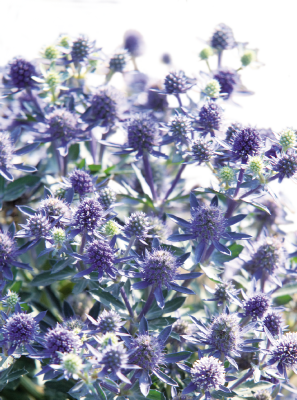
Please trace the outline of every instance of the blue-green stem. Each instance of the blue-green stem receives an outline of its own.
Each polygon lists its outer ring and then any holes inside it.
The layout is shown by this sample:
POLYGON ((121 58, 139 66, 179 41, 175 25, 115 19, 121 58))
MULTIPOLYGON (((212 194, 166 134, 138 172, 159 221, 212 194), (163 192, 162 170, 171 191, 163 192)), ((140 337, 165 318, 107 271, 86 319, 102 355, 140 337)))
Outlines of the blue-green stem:
POLYGON ((144 167, 145 175, 146 180, 151 190, 152 196, 153 196, 153 200, 157 200, 157 197, 154 184, 152 171, 151 166, 149 160, 149 156, 147 152, 145 151, 143 154, 143 163, 144 167))
POLYGON ((147 300, 142 310, 137 319, 139 322, 144 315, 148 312, 155 298, 154 295, 155 290, 156 286, 154 285, 153 284, 151 291, 147 300))
POLYGON ((186 167, 186 164, 182 164, 175 178, 172 183, 170 188, 167 192, 165 197, 163 201, 164 202, 166 201, 174 189, 178 182, 181 177, 181 176, 183 172, 186 167))

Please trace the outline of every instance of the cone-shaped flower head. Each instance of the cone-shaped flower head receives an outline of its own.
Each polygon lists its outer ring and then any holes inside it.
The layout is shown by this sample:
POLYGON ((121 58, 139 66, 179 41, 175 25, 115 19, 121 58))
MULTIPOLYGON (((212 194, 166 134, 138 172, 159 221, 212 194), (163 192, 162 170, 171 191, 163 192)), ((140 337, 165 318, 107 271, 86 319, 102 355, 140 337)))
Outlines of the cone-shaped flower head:
POLYGON ((57 352, 66 353, 71 353, 74 351, 78 352, 81 346, 81 342, 79 336, 72 331, 69 330, 58 324, 55 328, 49 330, 45 336, 45 344, 46 350, 54 360, 54 362, 59 360, 59 356, 57 352))
POLYGON ((82 371, 83 365, 83 361, 80 356, 74 353, 69 353, 71 354, 64 354, 62 357, 62 366, 65 371, 70 375, 77 374, 82 371))
POLYGON ((95 239, 89 244, 87 248, 86 255, 88 258, 88 263, 97 270, 103 273, 107 270, 113 267, 115 258, 113 249, 112 249, 107 241, 95 239))
POLYGON ((208 242, 214 240, 219 241, 225 230, 226 226, 226 221, 224 217, 224 214, 220 207, 212 205, 203 205, 199 207, 192 209, 192 218, 190 223, 191 225, 191 232, 195 238, 200 241, 208 242))
POLYGON ((244 302, 243 307, 245 311, 245 316, 250 316, 255 320, 258 318, 262 319, 265 314, 269 308, 271 303, 271 301, 269 297, 263 293, 257 293, 255 294, 254 294, 246 300, 244 302))
POLYGON ((49 131, 51 134, 53 140, 62 138, 66 141, 69 141, 76 137, 77 131, 77 120, 74 114, 69 111, 65 109, 57 109, 51 113, 48 117, 49 131))
POLYGON ((95 93, 91 99, 91 103, 92 115, 96 120, 102 121, 102 125, 105 126, 109 125, 113 125, 117 119, 119 115, 119 106, 120 96, 118 91, 114 87, 110 86, 105 86, 99 88, 95 93))
POLYGON ((73 41, 71 48, 71 54, 70 52, 73 61, 76 62, 82 61, 87 58, 91 51, 92 47, 89 42, 89 41, 86 37, 82 36, 73 41))
POLYGON ((198 124, 204 131, 209 132, 214 136, 214 130, 219 130, 221 126, 222 120, 222 115, 223 111, 221 107, 216 103, 212 101, 210 101, 203 105, 199 112, 198 124))
POLYGON ((112 332, 118 332, 122 326, 123 324, 120 315, 116 312, 111 310, 111 311, 104 310, 100 315, 97 321, 97 326, 96 330, 101 333, 104 334, 112 332))
POLYGON ((253 156, 258 155, 260 151, 262 146, 262 142, 259 131, 253 128, 248 127, 237 131, 232 140, 232 150, 234 155, 236 159, 240 158, 245 161, 248 159, 248 156, 253 156))
POLYGON ((184 93, 191 88, 192 84, 189 79, 185 74, 184 71, 178 70, 180 71, 172 71, 166 76, 164 81, 165 91, 168 94, 179 94, 184 93))
POLYGON ((137 238, 141 239, 145 239, 145 238, 148 234, 150 228, 150 224, 148 218, 146 214, 142 212, 135 212, 137 213, 132 213, 130 217, 125 221, 125 225, 123 231, 128 237, 136 236, 137 238))
POLYGON ((297 173, 297 155, 295 152, 291 151, 285 154, 284 154, 280 157, 272 160, 273 170, 274 171, 280 174, 280 181, 284 179, 285 177, 290 178, 294 178, 296 173, 297 173))
POLYGON ((225 370, 223 365, 220 360, 216 358, 211 356, 212 357, 204 357, 194 363, 191 369, 191 381, 196 385, 197 391, 203 390, 208 391, 212 389, 219 389, 220 385, 224 385, 225 381, 225 370))
POLYGON ((130 345, 130 350, 134 351, 130 356, 129 361, 130 363, 138 365, 145 370, 152 370, 160 364, 164 364, 164 344, 157 338, 153 337, 148 334, 140 334, 139 336, 133 339, 130 345))
POLYGON ((49 236, 49 233, 51 228, 51 224, 47 216, 42 213, 37 213, 28 219, 27 220, 27 225, 24 225, 23 227, 26 233, 29 237, 36 237, 36 238, 49 236))
POLYGON ((297 361, 297 332, 289 332, 273 343, 273 346, 270 351, 271 357, 268 364, 273 364, 278 363, 278 369, 280 373, 287 368, 292 369, 296 371, 297 361))
POLYGON ((129 53, 126 51, 128 50, 119 50, 110 57, 109 64, 109 68, 114 71, 117 72, 123 72, 129 60, 129 53))
POLYGON ((224 23, 220 23, 216 28, 211 39, 211 47, 212 47, 220 51, 234 48, 236 43, 234 38, 232 29, 224 23))
POLYGON ((209 328, 209 339, 211 343, 217 350, 221 351, 226 354, 238 350, 239 346, 242 342, 241 338, 239 322, 240 320, 236 315, 232 314, 227 314, 223 313, 214 319, 212 323, 209 328))
POLYGON ((158 126, 153 116, 149 114, 136 114, 128 121, 126 125, 126 129, 128 133, 128 147, 143 154, 143 151, 151 152, 153 148, 157 144, 159 137, 159 131, 158 126))
POLYGON ((174 139, 177 143, 186 142, 190 141, 193 130, 192 123, 191 119, 186 116, 181 114, 178 114, 171 118, 168 124, 169 132, 169 133, 174 139))
POLYGON ((2 329, 2 333, 5 341, 10 343, 13 347, 17 347, 23 344, 29 344, 35 340, 39 333, 39 326, 38 322, 34 319, 33 315, 20 312, 17 312, 7 319, 2 329))
POLYGON ((220 88, 220 93, 223 94, 227 95, 227 99, 229 98, 240 81, 238 73, 234 70, 227 69, 223 69, 218 71, 218 72, 214 74, 214 78, 219 82, 220 88))
POLYGON ((69 174, 69 180, 73 188, 75 193, 77 193, 81 196, 83 196, 88 193, 90 193, 94 191, 94 186, 92 178, 89 173, 83 170, 76 169, 69 174))
POLYGON ((43 200, 42 200, 37 210, 37 212, 41 212, 43 209, 50 222, 54 222, 55 220, 54 216, 55 217, 59 217, 70 218, 71 216, 71 211, 69 206, 65 201, 64 199, 60 199, 52 196, 50 196, 43 200))
POLYGON ((12 82, 15 87, 20 88, 24 88, 29 86, 33 86, 34 82, 32 78, 36 74, 35 67, 29 62, 22 58, 16 58, 10 63, 9 68, 10 66, 9 74, 12 82))
POLYGON ((191 153, 192 159, 200 164, 204 162, 209 162, 214 155, 215 153, 213 147, 213 142, 202 138, 194 139, 191 143, 191 153))
POLYGON ((111 205, 115 203, 116 199, 116 195, 114 191, 110 188, 107 187, 102 189, 99 192, 98 200, 102 205, 105 210, 109 208, 111 205))
POLYGON ((87 232, 92 233, 103 223, 103 209, 100 203, 95 199, 86 199, 81 202, 78 208, 73 217, 73 225, 83 230, 85 229, 87 232))
POLYGON ((100 364, 104 364, 103 365, 106 370, 113 370, 111 371, 119 370, 127 365, 128 359, 128 355, 125 349, 120 345, 116 346, 112 345, 107 345, 104 349, 102 353, 102 358, 100 364))
POLYGON ((277 336, 279 335, 281 330, 282 330, 283 320, 281 314, 274 312, 271 312, 267 313, 263 320, 263 322, 264 326, 268 329, 273 336, 277 336))

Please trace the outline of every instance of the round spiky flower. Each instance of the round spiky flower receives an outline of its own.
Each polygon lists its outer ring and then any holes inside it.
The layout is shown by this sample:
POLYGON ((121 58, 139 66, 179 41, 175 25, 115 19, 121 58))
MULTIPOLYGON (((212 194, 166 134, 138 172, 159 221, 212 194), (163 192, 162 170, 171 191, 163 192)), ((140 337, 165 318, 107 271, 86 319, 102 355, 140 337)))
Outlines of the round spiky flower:
POLYGON ((39 324, 34 318, 32 314, 28 314, 20 312, 17 312, 7 319, 2 329, 3 339, 6 342, 10 343, 14 349, 21 345, 28 345, 35 340, 39 333, 39 324))
POLYGON ((49 233, 51 228, 51 224, 47 216, 42 213, 37 213, 28 219, 27 220, 27 225, 22 226, 26 232, 28 236, 33 237, 39 238, 40 237, 45 237, 49 236, 49 233))
POLYGON ((62 199, 50 196, 43 200, 41 202, 37 210, 38 212, 42 212, 43 209, 46 214, 46 215, 49 219, 50 223, 55 221, 55 217, 59 217, 61 216, 65 218, 70 218, 71 214, 71 211, 69 205, 62 199))
POLYGON ((49 131, 53 140, 55 140, 63 138, 66 142, 70 141, 77 136, 77 120, 74 114, 65 109, 57 109, 51 113, 48 117, 49 131))
POLYGON ((94 186, 92 178, 89 173, 83 170, 76 169, 70 173, 69 176, 69 180, 73 188, 75 193, 77 193, 81 196, 83 196, 88 193, 90 193, 94 191, 94 186))
POLYGON ((104 310, 100 315, 98 318, 96 327, 97 326, 96 330, 101 333, 104 334, 112 332, 112 333, 117 332, 119 331, 123 324, 123 323, 120 316, 117 312, 111 310, 111 311, 104 310))
POLYGON ((70 52, 73 61, 77 62, 82 61, 87 58, 90 53, 91 49, 91 46, 87 38, 83 36, 80 37, 73 41, 71 48, 71 54, 70 52))
POLYGON ((233 181, 235 177, 235 173, 233 169, 232 168, 228 166, 223 166, 219 171, 219 176, 222 181, 223 182, 228 184, 233 181))
POLYGON ((168 251, 161 248, 157 249, 153 249, 152 253, 150 253, 146 256, 142 265, 142 273, 144 281, 145 281, 152 285, 162 285, 166 286, 170 289, 170 282, 174 280, 178 267, 179 269, 180 264, 175 256, 169 251, 168 251))
POLYGON ((255 157, 250 157, 248 161, 248 167, 251 172, 255 175, 257 175, 262 174, 265 166, 263 159, 261 156, 253 156, 255 157))
POLYGON ((192 133, 193 131, 192 122, 187 116, 180 114, 178 114, 171 118, 168 124, 169 132, 177 143, 184 142, 188 142, 191 138, 192 133))
POLYGON ((130 355, 129 362, 135 364, 139 366, 145 370, 152 370, 160 364, 164 364, 164 347, 163 343, 156 338, 147 334, 142 334, 137 337, 132 339, 130 346, 130 350, 134 352, 130 355))
POLYGON ((15 241, 10 235, 9 233, 0 231, 0 270, 3 270, 3 268, 8 266, 10 260, 11 260, 15 259, 16 255, 17 247, 15 241))
POLYGON ((212 345, 218 350, 222 352, 227 353, 238 350, 238 348, 241 343, 241 337, 240 333, 239 324, 240 319, 236 315, 232 314, 227 314, 223 313, 214 319, 212 323, 209 328, 209 340, 212 345))
POLYGON ((232 150, 234 154, 236 159, 240 158, 246 161, 249 156, 253 156, 258 155, 262 146, 262 142, 259 131, 253 128, 247 127, 249 128, 244 128, 236 132, 233 138, 232 143, 232 150))
POLYGON ((11 161, 13 157, 13 153, 14 151, 13 146, 8 133, 1 131, 0 132, 0 168, 8 169, 11 165, 11 161))
POLYGON ((130 237, 135 236, 139 239, 143 239, 147 236, 150 229, 150 224, 148 218, 146 214, 142 212, 135 212, 137 213, 132 213, 130 217, 129 218, 125 220, 125 225, 123 231, 124 232, 126 236, 130 237))
POLYGON ((203 60, 208 60, 209 57, 213 55, 213 49, 211 47, 207 47, 203 49, 199 54, 200 58, 203 60))
POLYGON ((148 220, 151 227, 149 230, 149 233, 151 237, 147 237, 146 240, 146 245, 143 243, 137 240, 135 245, 136 247, 136 252, 140 254, 145 252, 145 250, 150 251, 148 252, 152 251, 152 246, 153 240, 155 236, 158 237, 159 241, 163 244, 165 242, 168 236, 168 228, 164 222, 163 220, 156 216, 148 216, 148 220))
POLYGON ((68 373, 72 375, 75 374, 77 374, 82 370, 83 366, 83 361, 80 356, 74 353, 69 353, 71 354, 64 354, 62 357, 62 366, 64 370, 68 373))
POLYGON ((266 295, 262 293, 256 293, 244 301, 243 307, 245 311, 245 315, 247 316, 251 316, 253 320, 257 320, 259 317, 261 320, 269 308, 271 302, 270 298, 266 295))
POLYGON ((204 131, 211 132, 212 136, 214 136, 213 130, 219 130, 221 126, 222 120, 222 113, 223 111, 221 107, 216 103, 212 101, 210 101, 203 105, 199 112, 198 124, 204 131))
POLYGON ((218 303, 218 305, 224 304, 226 302, 232 302, 232 297, 234 298, 238 292, 235 287, 231 282, 223 282, 215 285, 214 294, 213 292, 214 298, 218 303))
POLYGON ((269 361, 269 365, 277 363, 280 368, 281 369, 291 368, 296 370, 297 360, 297 332, 289 332, 273 343, 273 347, 271 348, 270 353, 272 357, 269 361))
POLYGON ((55 246, 59 249, 61 248, 67 237, 66 233, 64 229, 60 227, 54 227, 51 231, 51 237, 53 241, 55 246))
POLYGON ((144 151, 151 152, 153 148, 157 143, 159 136, 159 130, 156 122, 152 115, 148 114, 136 114, 127 123, 126 127, 128 134, 128 147, 134 150, 142 153, 144 151))
POLYGON ((101 275, 108 270, 113 268, 115 258, 113 250, 110 246, 108 242, 104 240, 98 240, 94 240, 88 245, 86 254, 88 258, 87 263, 92 265, 90 266, 99 271, 101 275))
POLYGON ((97 119, 101 121, 103 126, 111 125, 115 123, 119 115, 119 106, 120 96, 118 91, 114 87, 110 86, 105 86, 99 88, 96 92, 91 99, 92 116, 97 119))
POLYGON ((221 86, 218 80, 217 79, 213 79, 209 81, 203 91, 203 93, 207 96, 211 98, 218 98, 220 94, 221 88, 221 86))
POLYGON ((20 298, 17 293, 16 293, 12 291, 8 290, 8 292, 4 298, 1 301, 4 307, 7 307, 13 310, 15 309, 16 304, 20 302, 20 298))
POLYGON ((129 52, 133 57, 137 57, 143 55, 144 43, 142 35, 137 31, 135 30, 129 30, 125 32, 124 37, 124 48, 129 51, 129 52))
POLYGON ((46 59, 53 60, 57 59, 59 55, 59 51, 57 47, 54 45, 48 45, 44 50, 44 56, 46 59))
POLYGON ((24 88, 28 86, 32 86, 34 83, 32 77, 36 75, 35 67, 29 62, 22 58, 15 58, 10 64, 10 69, 9 74, 11 78, 13 85, 18 88, 24 88))
POLYGON ((73 222, 75 226, 90 233, 92 233, 104 222, 103 217, 103 209, 100 203, 95 199, 86 199, 81 202, 78 208, 73 217, 73 222))
POLYGON ((110 188, 107 187, 100 190, 99 193, 98 199, 99 201, 102 205, 104 209, 108 209, 111 205, 115 203, 116 199, 116 195, 114 191, 110 188))
POLYGON ((278 173, 280 177, 280 181, 284 179, 285 177, 289 178, 293 178, 297 171, 297 154, 291 151, 286 154, 284 154, 279 158, 272 160, 273 170, 278 173))
POLYGON ((296 132, 290 129, 287 129, 282 132, 279 139, 279 143, 282 147, 282 149, 285 153, 289 148, 293 148, 296 146, 297 142, 296 132))
POLYGON ((115 235, 119 234, 121 231, 121 230, 120 226, 115 223, 115 222, 111 220, 102 226, 102 233, 106 235, 106 236, 110 236, 112 237, 115 235))
POLYGON ((108 345, 103 349, 102 356, 100 363, 104 365, 104 369, 108 370, 117 371, 118 371, 126 366, 128 361, 128 355, 125 349, 120 345, 116 346, 112 345, 108 345))
POLYGON ((191 381, 195 384, 198 391, 201 390, 209 391, 211 389, 219 389, 220 385, 224 385, 225 381, 225 371, 224 367, 221 362, 217 358, 210 356, 212 357, 204 357, 194 363, 191 369, 191 381))
POLYGON ((220 92, 221 94, 225 94, 227 99, 230 97, 234 90, 236 86, 240 83, 240 79, 238 73, 234 70, 227 69, 223 69, 218 71, 218 72, 214 74, 214 79, 215 79, 219 82, 220 86, 220 92))
POLYGON ((76 317, 72 317, 68 319, 67 318, 64 322, 63 320, 63 328, 64 326, 67 330, 71 331, 77 335, 81 333, 84 327, 84 323, 80 318, 76 317))
POLYGON ((223 23, 220 23, 216 28, 211 39, 211 47, 212 47, 220 51, 234 48, 236 43, 234 38, 232 29, 228 26, 223 23))
POLYGON ((192 85, 188 78, 185 74, 184 71, 178 70, 180 71, 171 71, 165 78, 164 84, 166 93, 169 94, 179 94, 184 93, 188 90, 189 90, 192 85))
POLYGON ((256 56, 255 51, 251 50, 246 50, 244 54, 242 55, 241 60, 242 65, 245 67, 249 65, 254 61, 256 60, 256 56))
POLYGON ((109 68, 114 71, 117 72, 123 72, 129 60, 129 54, 127 50, 119 50, 119 51, 115 53, 110 57, 109 64, 109 68))
POLYGON ((267 313, 263 320, 263 322, 264 326, 268 329, 273 336, 278 336, 282 328, 283 320, 281 314, 274 312, 271 312, 267 313))
POLYGON ((257 270, 261 269, 263 271, 267 272, 270 276, 274 275, 275 271, 282 267, 285 261, 283 244, 278 238, 267 237, 264 242, 252 256, 251 260, 247 261, 242 267, 252 274, 255 274, 257 270))
POLYGON ((81 341, 78 335, 71 331, 58 324, 55 328, 49 330, 44 338, 44 343, 46 348, 46 352, 53 358, 54 362, 59 362, 59 356, 58 352, 63 353, 71 353, 74 351, 78 352, 81 346, 81 341))
POLYGON ((263 390, 256 392, 255 396, 256 400, 272 400, 272 397, 270 393, 266 390, 263 390))
POLYGON ((225 230, 226 226, 224 214, 220 208, 216 206, 211 206, 203 205, 200 207, 192 209, 192 218, 190 223, 191 225, 191 232, 198 240, 206 242, 212 241, 214 240, 218 242, 225 230))
POLYGON ((209 162, 214 155, 213 142, 202 138, 194 139, 191 143, 191 153, 192 159, 200 164, 204 162, 209 162))

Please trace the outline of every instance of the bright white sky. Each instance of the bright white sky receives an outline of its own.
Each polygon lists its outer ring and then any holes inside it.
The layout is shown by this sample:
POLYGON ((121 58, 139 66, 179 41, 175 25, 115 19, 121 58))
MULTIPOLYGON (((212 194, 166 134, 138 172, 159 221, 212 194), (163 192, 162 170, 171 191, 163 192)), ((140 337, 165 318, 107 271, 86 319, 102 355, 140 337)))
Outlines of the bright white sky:
MULTIPOLYGON (((270 127, 277 131, 290 127, 297 129, 297 114, 296 105, 297 81, 296 67, 297 63, 296 16, 297 4, 296 0, 253 0, 246 1, 230 0, 129 0, 110 1, 89 0, 0 0, 1 12, 0 37, 0 66, 4 65, 16 55, 22 55, 30 59, 36 57, 40 48, 53 42, 60 33, 67 33, 73 35, 84 33, 91 39, 97 39, 97 45, 109 54, 121 44, 124 32, 129 29, 137 29, 143 34, 147 47, 145 55, 138 62, 140 70, 162 80, 167 70, 159 62, 162 52, 169 52, 172 56, 175 66, 185 70, 190 77, 196 74, 203 64, 199 64, 197 55, 204 45, 200 39, 209 39, 216 24, 223 22, 232 27, 236 41, 249 42, 250 48, 259 48, 259 60, 265 65, 258 70, 247 68, 242 74, 242 82, 257 94, 253 96, 236 98, 243 107, 226 106, 226 114, 228 118, 262 128, 270 127)), ((297 187, 289 181, 282 183, 282 190, 290 195, 291 201, 294 204, 297 197, 297 187)), ((233 63, 233 55, 230 51, 223 61, 233 63)), ((235 68, 240 65, 230 64, 235 68)))

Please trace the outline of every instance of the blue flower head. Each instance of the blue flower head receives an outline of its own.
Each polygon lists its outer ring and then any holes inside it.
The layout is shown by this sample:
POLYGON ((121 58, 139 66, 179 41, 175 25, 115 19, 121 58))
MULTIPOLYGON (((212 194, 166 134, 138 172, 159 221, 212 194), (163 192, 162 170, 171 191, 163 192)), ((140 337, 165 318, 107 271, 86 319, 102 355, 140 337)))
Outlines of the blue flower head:
POLYGON ((192 120, 188 117, 184 115, 180 114, 176 114, 175 116, 171 118, 168 124, 168 133, 177 144, 183 143, 187 144, 191 139, 192 134, 194 131, 192 124, 192 120))
POLYGON ((271 159, 272 168, 274 172, 278 173, 279 178, 279 182, 281 182, 285 177, 288 178, 292 178, 294 181, 297 171, 297 154, 293 151, 289 151, 285 154, 283 154, 279 157, 271 159))
POLYGON ((241 306, 241 301, 237 298, 237 294, 241 291, 236 289, 234 285, 230 282, 226 282, 222 281, 221 283, 216 284, 214 289, 210 288, 205 285, 205 289, 213 295, 211 299, 207 299, 204 301, 213 301, 217 302, 217 305, 220 306, 226 303, 234 303, 241 306))
POLYGON ((12 84, 19 89, 28 87, 33 86, 36 84, 32 78, 34 76, 36 76, 36 72, 35 67, 31 63, 26 60, 22 58, 15 58, 9 65, 9 74, 12 84))
POLYGON ((165 353, 165 348, 164 343, 160 341, 157 337, 152 336, 148 334, 141 334, 133 339, 130 344, 130 350, 133 352, 130 357, 129 361, 134 364, 138 365, 142 368, 148 371, 153 369, 159 365, 163 365, 165 361, 164 357, 165 353))
POLYGON ((277 364, 277 369, 280 374, 285 376, 286 379, 288 379, 287 374, 287 369, 292 369, 297 374, 297 332, 289 332, 277 340, 274 340, 273 337, 269 339, 272 343, 272 348, 264 353, 269 354, 271 358, 268 360, 268 364, 271 365, 277 364))
POLYGON ((214 74, 214 79, 215 79, 219 82, 220 86, 220 93, 225 95, 224 99, 225 98, 228 99, 231 95, 240 82, 240 78, 238 74, 235 70, 227 69, 221 69, 214 74))
POLYGON ((63 217, 57 222, 56 227, 65 225, 66 222, 68 222, 71 216, 71 211, 68 203, 63 199, 57 198, 53 196, 48 196, 48 197, 41 201, 39 207, 37 208, 37 212, 41 212, 44 211, 46 215, 50 222, 51 223, 55 222, 58 217, 63 217))
POLYGON ((172 71, 165 77, 164 84, 165 88, 164 92, 167 94, 172 94, 176 95, 184 93, 192 87, 193 85, 192 81, 185 75, 184 71, 178 70, 180 71, 172 71))
POLYGON ((248 127, 237 131, 233 137, 232 142, 232 151, 235 159, 242 159, 245 163, 249 156, 255 156, 259 154, 262 147, 262 140, 260 134, 258 130, 250 127, 248 127))
POLYGON ((105 210, 109 208, 115 203, 116 199, 116 195, 114 191, 110 188, 108 187, 104 187, 106 188, 101 189, 98 194, 98 199, 101 204, 105 210))
POLYGON ((243 308, 245 312, 245 316, 250 316, 253 320, 257 320, 257 318, 262 319, 269 308, 271 304, 271 299, 266 294, 262 293, 254 293, 244 301, 243 306, 243 308))
POLYGON ((95 199, 91 198, 87 198, 82 201, 79 205, 73 217, 73 225, 82 230, 85 230, 91 234, 95 232, 100 226, 104 221, 104 211, 100 203, 95 199))
POLYGON ((119 50, 110 57, 109 63, 109 67, 112 71, 117 72, 123 72, 125 69, 127 65, 130 58, 130 56, 127 50, 119 50))
POLYGON ((141 212, 135 212, 137 213, 132 213, 130 217, 125 219, 125 224, 123 230, 124 234, 128 237, 131 238, 131 237, 135 236, 140 240, 144 240, 148 234, 151 227, 150 224, 148 217, 145 213, 141 212))
POLYGON ((71 55, 72 61, 76 62, 80 62, 85 60, 90 54, 90 53, 94 51, 93 48, 93 43, 90 43, 87 37, 83 36, 80 36, 72 42, 70 53, 71 55))
POLYGON ((119 117, 119 112, 121 97, 120 99, 120 94, 114 87, 110 86, 102 86, 104 87, 99 87, 91 99, 91 115, 93 119, 100 121, 101 126, 108 126, 113 125, 119 117))
POLYGON ((212 135, 210 136, 215 136, 215 132, 216 130, 220 130, 223 116, 223 112, 222 108, 215 102, 213 101, 209 101, 203 105, 199 112, 199 116, 197 120, 200 130, 202 130, 204 134, 210 133, 212 135))
POLYGON ((216 28, 211 39, 211 47, 219 51, 232 49, 235 47, 236 43, 234 38, 232 29, 224 23, 220 23, 216 28))
POLYGON ((87 193, 91 193, 94 192, 94 185, 93 180, 89 173, 83 170, 77 169, 76 169, 69 174, 69 180, 73 188, 74 192, 79 194, 79 196, 83 196, 87 194, 87 193))
POLYGON ((144 43, 142 35, 137 31, 135 30, 129 30, 125 32, 124 37, 124 48, 129 51, 129 52, 133 57, 137 57, 142 55, 144 51, 144 43))
POLYGON ((58 352, 63 353, 71 353, 75 350, 78 354, 82 344, 79 336, 72 331, 65 328, 58 324, 55 328, 49 330, 44 337, 44 341, 45 351, 48 356, 51 357, 54 363, 59 361, 60 358, 58 352))
POLYGON ((40 211, 42 212, 37 212, 33 215, 28 218, 27 220, 27 224, 26 225, 20 224, 20 225, 23 229, 17 233, 16 237, 25 237, 44 238, 48 238, 50 235, 50 231, 53 226, 56 222, 51 223, 44 210, 40 211))
POLYGON ((224 385, 225 381, 225 369, 221 361, 211 356, 212 357, 204 357, 194 363, 191 369, 191 381, 196 387, 197 391, 203 391, 208 392, 212 389, 219 389, 221 385, 224 385))
POLYGON ((271 311, 273 312, 268 312, 265 316, 263 320, 263 325, 268 329, 272 336, 278 336, 282 330, 283 326, 283 322, 282 315, 279 313, 275 312, 271 311))

